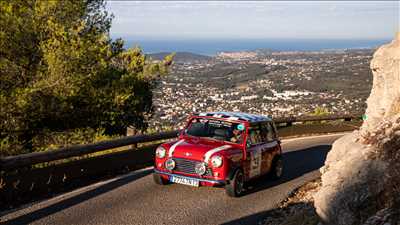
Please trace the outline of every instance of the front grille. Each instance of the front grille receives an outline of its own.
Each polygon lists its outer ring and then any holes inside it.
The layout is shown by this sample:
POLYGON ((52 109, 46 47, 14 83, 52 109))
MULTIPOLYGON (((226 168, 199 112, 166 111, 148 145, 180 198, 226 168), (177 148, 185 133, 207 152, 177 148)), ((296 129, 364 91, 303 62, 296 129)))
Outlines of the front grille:
MULTIPOLYGON (((195 165, 201 162, 192 160, 180 158, 173 158, 176 164, 174 171, 190 174, 196 174, 195 169, 195 165)), ((212 176, 212 169, 207 167, 206 174, 205 172, 204 176, 212 176)))

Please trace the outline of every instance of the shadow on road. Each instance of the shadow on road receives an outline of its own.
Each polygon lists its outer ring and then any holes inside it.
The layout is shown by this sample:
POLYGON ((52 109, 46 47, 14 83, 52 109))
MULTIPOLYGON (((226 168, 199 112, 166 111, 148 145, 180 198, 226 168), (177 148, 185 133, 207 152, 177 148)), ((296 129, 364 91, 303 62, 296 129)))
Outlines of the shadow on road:
MULTIPOLYGON (((286 153, 283 154, 285 165, 285 172, 283 177, 277 181, 272 181, 264 177, 264 179, 260 178, 248 184, 249 190, 246 194, 247 195, 273 187, 299 177, 309 172, 316 170, 321 167, 324 163, 327 153, 331 149, 331 145, 321 145, 305 149, 286 153)), ((152 168, 144 171, 133 174, 105 184, 77 195, 53 204, 41 209, 20 216, 3 223, 6 224, 27 224, 35 221, 76 205, 100 195, 106 193, 152 173, 152 168)), ((228 224, 257 224, 261 216, 265 216, 265 213, 258 213, 225 223, 228 224)))
MULTIPOLYGON (((307 173, 318 169, 323 166, 326 158, 327 154, 331 148, 331 145, 320 145, 301 150, 284 153, 285 170, 284 175, 280 180, 276 181, 272 181, 268 179, 261 178, 249 183, 248 185, 249 191, 248 189, 247 195, 260 191, 282 184, 286 182, 297 178, 307 173)), ((225 223, 223 225, 229 225, 244 224, 248 225, 255 224, 259 224, 260 220, 270 215, 272 210, 266 211, 250 215, 225 223)))
POLYGON ((318 169, 323 166, 326 158, 327 154, 331 148, 331 145, 320 145, 297 151, 289 152, 283 154, 284 162, 284 174, 282 178, 276 181, 272 181, 269 179, 265 179, 265 177, 262 177, 253 181, 248 184, 248 190, 247 194, 249 194, 269 188, 286 182, 294 179, 303 175, 307 173, 318 169))
POLYGON ((45 217, 71 207, 80 203, 88 200, 95 197, 113 190, 119 187, 146 176, 152 173, 154 169, 149 169, 130 175, 124 177, 116 180, 109 183, 104 184, 96 188, 79 194, 43 208, 20 216, 10 220, 1 224, 28 224, 45 217))

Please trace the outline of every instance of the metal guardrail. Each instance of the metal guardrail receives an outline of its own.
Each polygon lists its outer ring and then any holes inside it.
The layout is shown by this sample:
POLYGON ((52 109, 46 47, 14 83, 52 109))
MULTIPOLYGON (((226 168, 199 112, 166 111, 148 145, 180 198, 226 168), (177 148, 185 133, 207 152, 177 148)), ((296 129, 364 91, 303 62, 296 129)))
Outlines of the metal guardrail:
MULTIPOLYGON (((37 152, 19 155, 0 158, 0 170, 10 170, 29 166, 41 163, 64 159, 72 157, 81 156, 114 148, 136 144, 168 139, 176 137, 180 130, 176 130, 174 131, 164 132, 146 135, 129 136, 109 141, 102 141, 94 144, 78 145, 52 150, 41 152, 37 152)), ((296 117, 280 118, 274 119, 275 123, 280 124, 284 123, 288 126, 291 126, 295 122, 304 122, 323 121, 342 120, 349 121, 355 119, 361 119, 361 116, 351 115, 340 115, 334 116, 330 115, 328 116, 304 117, 296 117)))
POLYGON ((24 154, 13 156, 5 157, 0 159, 0 170, 9 170, 23 167, 45 162, 47 162, 79 156, 111 149, 135 144, 161 140, 177 137, 178 131, 172 131, 168 132, 165 132, 147 135, 129 136, 113 140, 107 141, 103 141, 91 144, 81 145, 75 145, 54 150, 24 154))
POLYGON ((360 115, 329 115, 327 116, 314 116, 294 117, 290 117, 280 118, 274 119, 274 122, 277 123, 285 123, 304 122, 323 121, 342 120, 349 121, 355 119, 362 119, 362 116, 360 115))

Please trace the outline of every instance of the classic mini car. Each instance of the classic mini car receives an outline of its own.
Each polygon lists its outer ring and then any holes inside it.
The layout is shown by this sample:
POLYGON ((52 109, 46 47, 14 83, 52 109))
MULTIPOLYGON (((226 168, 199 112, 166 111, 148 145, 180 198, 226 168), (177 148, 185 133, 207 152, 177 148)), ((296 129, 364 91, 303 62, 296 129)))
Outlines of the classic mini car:
POLYGON ((161 144, 156 150, 154 172, 153 176, 155 183, 162 185, 169 183, 175 183, 193 186, 225 186, 226 194, 233 197, 241 196, 244 191, 244 183, 252 179, 267 174, 276 179, 282 176, 283 169, 282 152, 275 126, 271 118, 263 116, 236 112, 212 112, 195 114, 190 117, 186 126, 179 135, 178 140, 161 144))

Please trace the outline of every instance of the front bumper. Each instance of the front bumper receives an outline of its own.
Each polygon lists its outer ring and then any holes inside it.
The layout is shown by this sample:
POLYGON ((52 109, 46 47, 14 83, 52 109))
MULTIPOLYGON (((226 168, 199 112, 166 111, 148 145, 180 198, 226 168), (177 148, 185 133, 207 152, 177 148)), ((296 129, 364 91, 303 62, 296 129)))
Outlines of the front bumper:
POLYGON ((217 186, 224 185, 226 184, 225 180, 216 180, 200 178, 188 176, 185 176, 162 171, 155 169, 154 168, 154 173, 167 176, 169 177, 172 176, 183 178, 187 178, 192 179, 199 181, 199 183, 203 183, 212 184, 213 186, 217 186))

